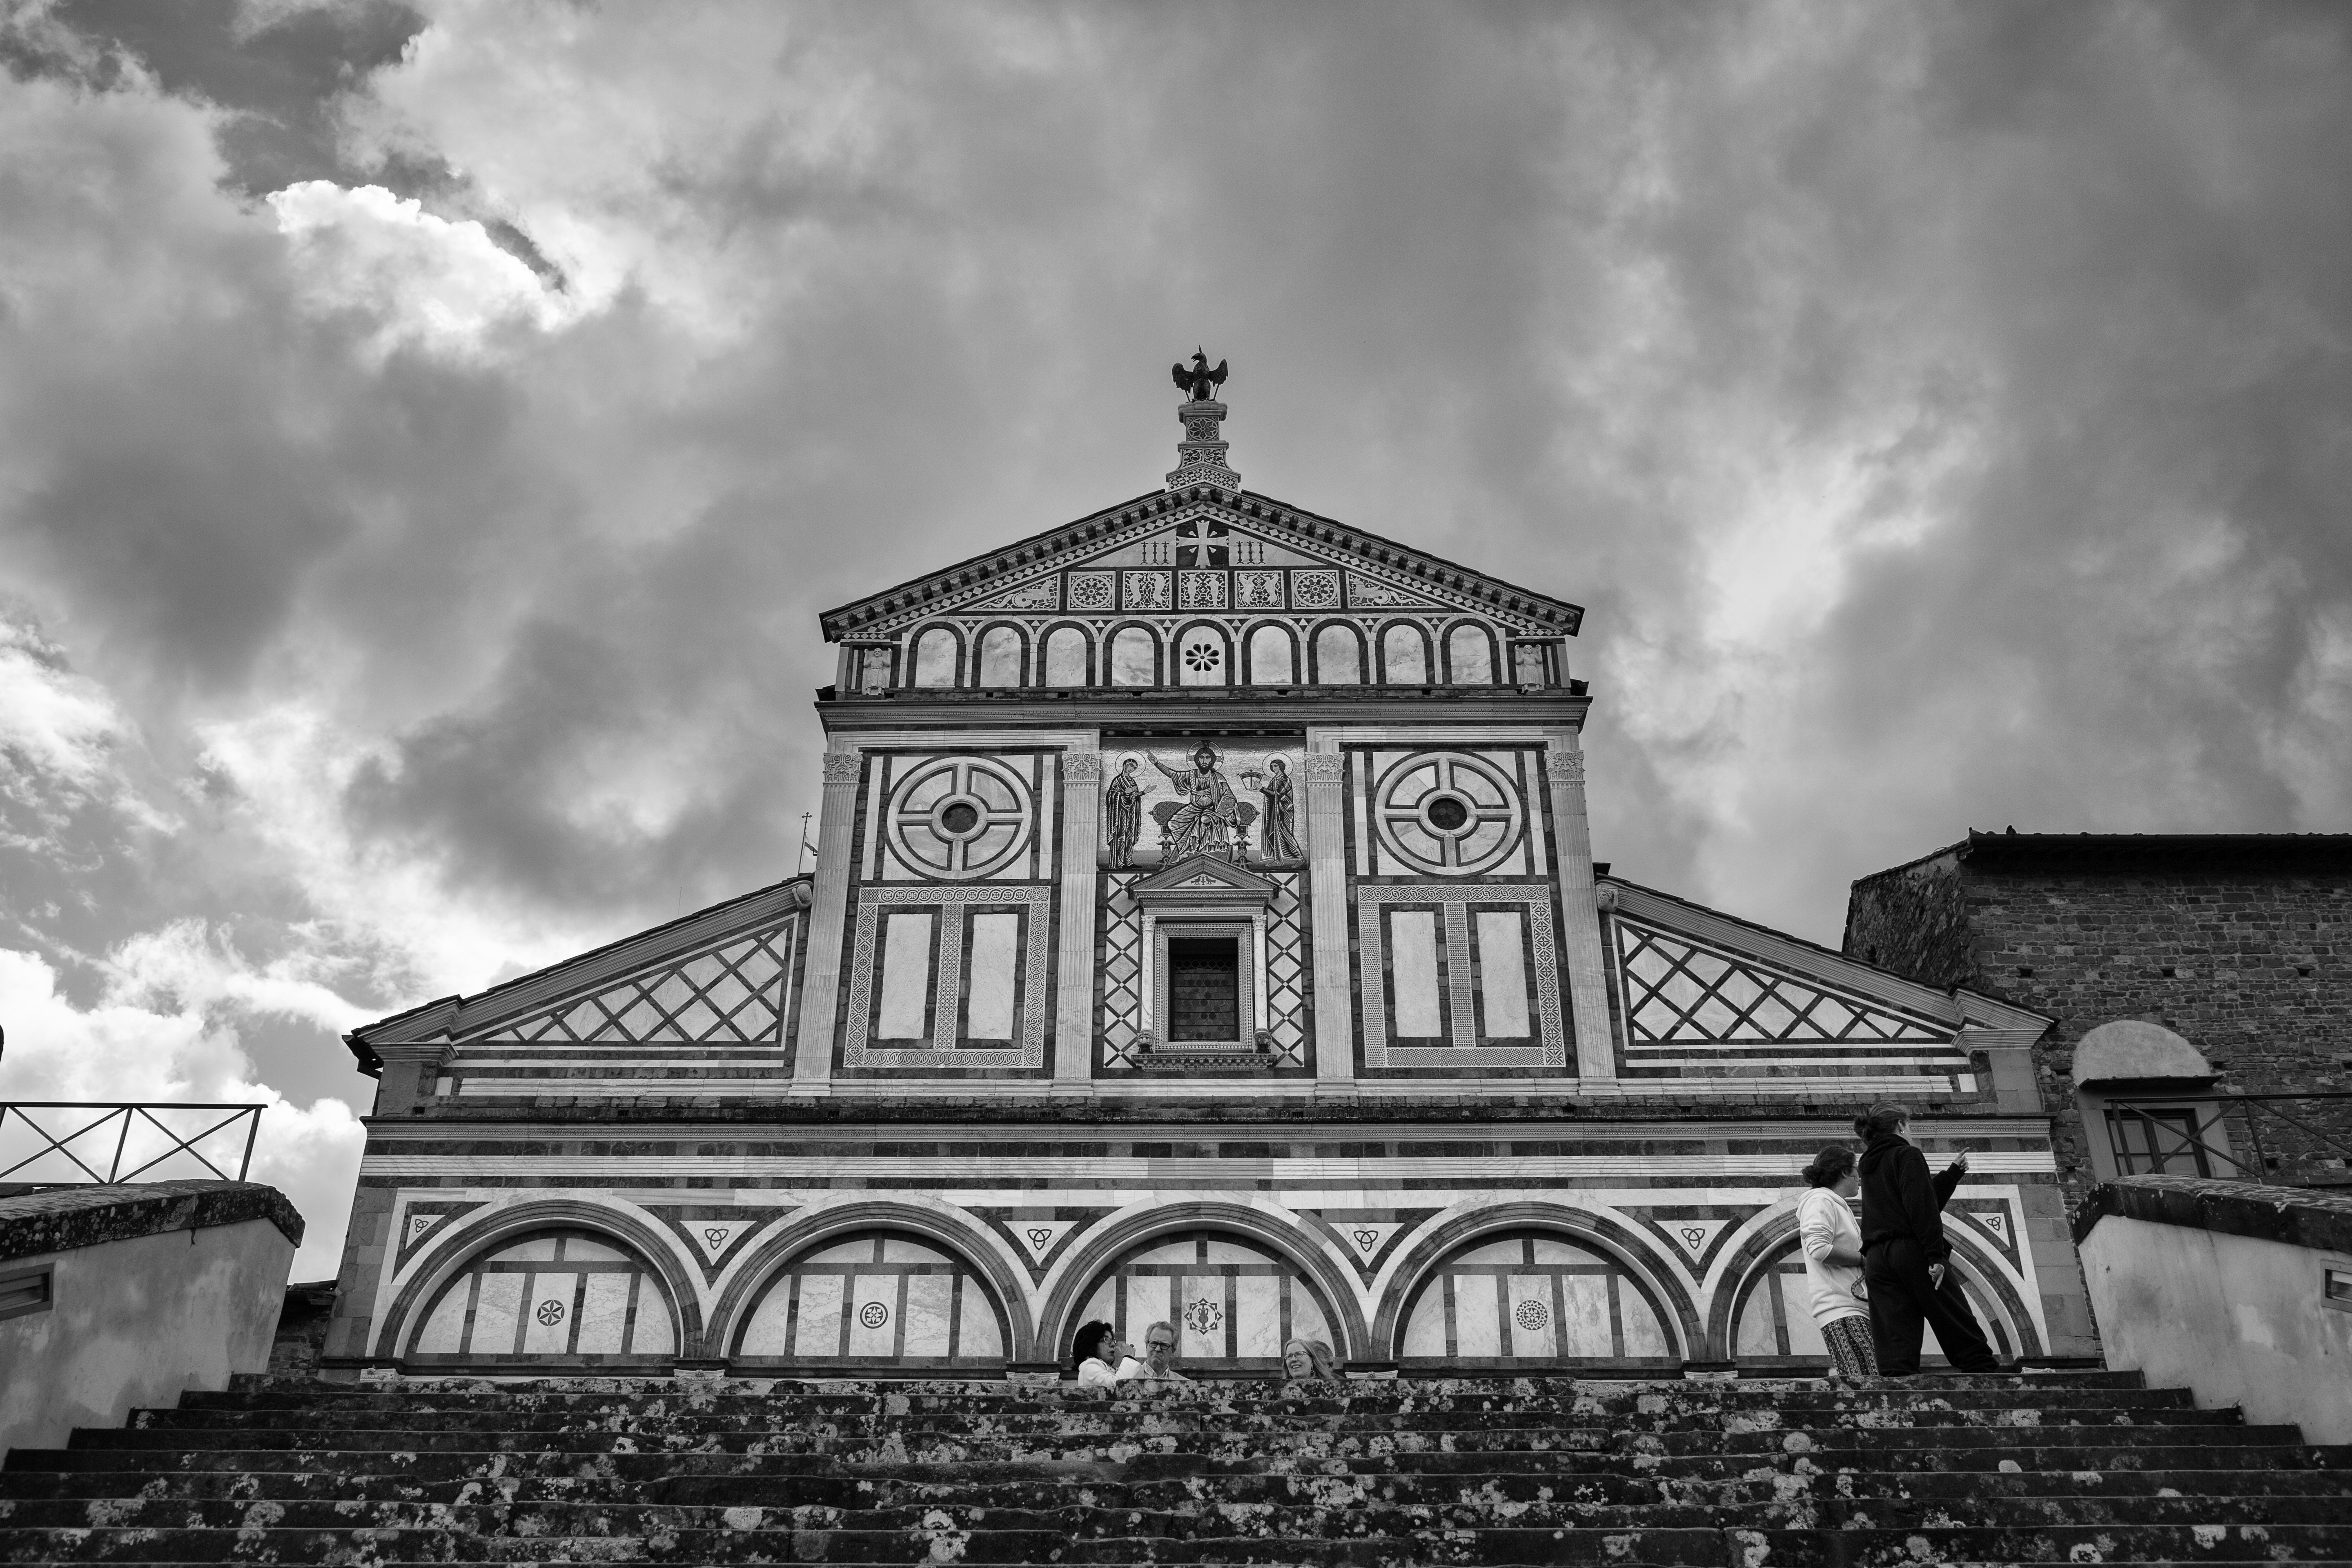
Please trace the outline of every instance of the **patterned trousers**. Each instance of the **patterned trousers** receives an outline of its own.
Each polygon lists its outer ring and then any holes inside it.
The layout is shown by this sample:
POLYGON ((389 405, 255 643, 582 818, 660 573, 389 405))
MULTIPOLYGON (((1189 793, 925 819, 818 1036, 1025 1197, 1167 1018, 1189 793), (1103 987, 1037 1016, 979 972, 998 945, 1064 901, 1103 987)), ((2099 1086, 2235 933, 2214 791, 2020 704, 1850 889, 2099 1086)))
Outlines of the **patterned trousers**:
POLYGON ((1822 1335, 1832 1358, 1833 1375, 1850 1378, 1876 1377, 1879 1372, 1869 1318, 1848 1314, 1822 1326, 1822 1335))

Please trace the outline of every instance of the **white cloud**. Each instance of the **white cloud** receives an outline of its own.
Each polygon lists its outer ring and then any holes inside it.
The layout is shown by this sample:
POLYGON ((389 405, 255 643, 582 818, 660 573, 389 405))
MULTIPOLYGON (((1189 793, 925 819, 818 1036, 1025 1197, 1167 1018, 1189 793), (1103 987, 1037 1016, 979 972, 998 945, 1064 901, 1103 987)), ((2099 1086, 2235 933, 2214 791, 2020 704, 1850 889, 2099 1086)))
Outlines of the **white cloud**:
POLYGON ((326 180, 293 184, 267 198, 291 248, 296 285, 306 306, 320 313, 354 312, 376 322, 369 345, 378 356, 407 342, 455 356, 479 353, 505 329, 557 329, 578 315, 576 303, 545 287, 530 268, 497 246, 480 222, 445 220, 377 185, 347 189, 326 180))
MULTIPOLYGON (((187 1000, 144 1005, 112 996, 84 1009, 58 992, 55 971, 37 954, 0 948, 0 1015, 9 1029, 5 1054, 0 1056, 0 1100, 257 1102, 265 1106, 249 1178, 278 1187, 301 1209, 309 1229, 293 1268, 297 1279, 328 1279, 336 1273, 365 1133, 351 1105, 325 1098, 304 1109, 257 1081, 235 1029, 187 1000)), ((288 998, 264 991, 265 998, 282 1005, 288 998)), ((15 1131, 6 1147, 22 1145, 15 1131)))

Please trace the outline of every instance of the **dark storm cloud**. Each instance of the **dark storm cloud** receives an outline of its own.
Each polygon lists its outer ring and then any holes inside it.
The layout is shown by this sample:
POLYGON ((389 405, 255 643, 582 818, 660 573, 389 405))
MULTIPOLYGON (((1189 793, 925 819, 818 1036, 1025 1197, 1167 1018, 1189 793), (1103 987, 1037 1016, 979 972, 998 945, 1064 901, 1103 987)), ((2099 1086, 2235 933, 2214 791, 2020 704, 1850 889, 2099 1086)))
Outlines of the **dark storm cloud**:
POLYGON ((1234 457, 1250 486, 1586 604, 1597 851, 1631 875, 1817 935, 1834 934, 1844 880, 1979 826, 2343 827, 2352 806, 2311 760, 2342 739, 2352 603, 2344 552, 2347 52, 2338 13, 2283 7, 1971 6, 1517 10, 1036 7, 470 10, 405 46, 394 9, 293 16, 237 39, 228 11, 195 13, 242 64, 71 10, 181 91, 283 129, 276 166, 220 130, 218 178, 245 192, 302 171, 382 168, 348 133, 362 95, 374 146, 469 179, 427 211, 511 213, 576 277, 621 279, 560 325, 492 331, 472 354, 403 342, 371 355, 368 306, 303 303, 307 274, 263 222, 153 220, 192 174, 121 157, 35 213, 47 232, 93 235, 96 276, 170 232, 173 274, 131 323, 26 331, 30 472, 4 521, 110 688, 133 693, 166 755, 195 710, 215 722, 285 702, 342 725, 371 754, 332 787, 354 846, 433 868, 467 905, 619 929, 785 873, 816 772, 809 690, 831 678, 815 610, 1149 489, 1173 457, 1164 364, 1197 342, 1233 360, 1234 457))

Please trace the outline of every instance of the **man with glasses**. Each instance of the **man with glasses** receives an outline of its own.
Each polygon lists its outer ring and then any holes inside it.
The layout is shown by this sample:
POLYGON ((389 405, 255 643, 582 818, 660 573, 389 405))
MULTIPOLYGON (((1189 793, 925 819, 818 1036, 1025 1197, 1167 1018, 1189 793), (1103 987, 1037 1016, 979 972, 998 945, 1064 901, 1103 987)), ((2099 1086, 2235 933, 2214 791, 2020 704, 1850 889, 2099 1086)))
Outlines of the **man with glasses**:
MULTIPOLYGON (((1137 1381, 1171 1382, 1192 1381, 1174 1369, 1172 1363, 1176 1354, 1177 1332, 1172 1323, 1164 1321, 1151 1324, 1145 1333, 1145 1360, 1140 1369, 1133 1374, 1137 1381)), ((1122 1377, 1129 1375, 1122 1367, 1122 1377)))

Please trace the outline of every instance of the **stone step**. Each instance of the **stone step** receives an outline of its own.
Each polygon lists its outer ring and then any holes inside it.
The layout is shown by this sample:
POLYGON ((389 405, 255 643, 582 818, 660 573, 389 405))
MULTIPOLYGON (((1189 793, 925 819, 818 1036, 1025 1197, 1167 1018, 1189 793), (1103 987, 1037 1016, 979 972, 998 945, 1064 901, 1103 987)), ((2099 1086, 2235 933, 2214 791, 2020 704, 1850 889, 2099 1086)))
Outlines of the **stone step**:
MULTIPOLYGON (((2197 1423, 2076 1425, 1823 1426, 1810 1431, 1765 1428, 1616 1431, 1602 1427, 1366 1430, 1192 1428, 965 1433, 889 1426, 865 1432, 800 1428, 714 1429, 687 1423, 644 1431, 315 1428, 287 1425, 205 1433, 218 1447, 257 1451, 326 1448, 350 1452, 462 1451, 621 1453, 644 1451, 837 1454, 883 1463, 939 1459, 1123 1457, 1132 1453, 1216 1452, 1239 1448, 1267 1454, 1568 1451, 1650 1454, 1835 1454, 2011 1445, 2121 1447, 2299 1443, 2295 1427, 2248 1426, 2231 1417, 2197 1423)), ((172 1426, 76 1430, 70 1440, 74 1447, 184 1449, 194 1434, 172 1426)))
POLYGON ((1006 1497, 990 1489, 961 1489, 954 1495, 887 1500, 850 1496, 830 1502, 786 1500, 766 1487, 740 1488, 700 1502, 583 1498, 558 1500, 499 1500, 496 1495, 458 1502, 380 1498, 370 1500, 193 1499, 171 1496, 15 1500, 2 1517, 7 1528, 239 1529, 253 1526, 318 1530, 440 1528, 470 1534, 656 1536, 690 1530, 723 1531, 748 1508, 761 1511, 766 1528, 913 1531, 943 1510, 963 1529, 1059 1532, 1076 1537, 1118 1531, 1181 1538, 1249 1531, 1288 1536, 1332 1532, 1411 1535, 1420 1530, 1501 1528, 1612 1530, 1770 1525, 1890 1530, 2094 1525, 2352 1524, 2345 1496, 1945 1498, 1940 1500, 1848 1499, 1802 1488, 1778 1499, 1762 1488, 1734 1502, 1717 1498, 1620 1503, 1568 1500, 1522 1501, 1473 1492, 1436 1502, 1310 1495, 1276 1501, 1225 1496, 1181 1499, 1176 1507, 1149 1507, 1087 1496, 1074 1487, 1047 1499, 1006 1497))
POLYGON ((2032 1568, 2040 1564, 2252 1562, 2352 1562, 2352 1524, 2207 1524, 2000 1526, 1909 1530, 1727 1530, 1726 1537, 1742 1551, 1733 1561, 1778 1568, 1843 1568, 1848 1564, 1999 1563, 2007 1568, 2032 1568))
MULTIPOLYGON (((1062 1391, 995 1388, 993 1393, 907 1392, 868 1385, 855 1393, 810 1393, 807 1385, 780 1384, 772 1390, 711 1394, 672 1385, 659 1393, 638 1394, 560 1390, 526 1394, 450 1392, 428 1384, 393 1392, 315 1385, 309 1391, 284 1387, 190 1394, 181 1409, 284 1411, 471 1409, 658 1413, 759 1411, 784 1405, 807 1413, 956 1412, 992 1417, 1047 1409, 1120 1410, 1192 1406, 1227 1413, 1244 1410, 1305 1414, 1401 1412, 1511 1411, 1571 1415, 1589 1410, 1619 1414, 1681 1408, 1695 1411, 1770 1409, 1907 1408, 1927 1405, 1962 1408, 2095 1408, 2104 1410, 2189 1408, 2193 1403, 2185 1390, 2047 1385, 1946 1388, 1895 1379, 1837 1385, 1816 1380, 1781 1384, 1734 1383, 1578 1384, 1537 1393, 1459 1394, 1373 1394, 1301 1397, 1292 1385, 1205 1384, 1163 1385, 1110 1399, 1062 1391)), ((1370 1385, 1418 1390, 1418 1384, 1370 1385)))
POLYGON ((1725 1531, 1713 1528, 1624 1531, 1507 1531, 1432 1533, 1431 1538, 1225 1536, 1181 1539, 1132 1534, 1076 1539, 1056 1532, 966 1531, 944 1521, 913 1531, 801 1531, 759 1528, 689 1531, 653 1538, 470 1536, 433 1530, 312 1531, 249 1527, 239 1531, 38 1530, 0 1534, 0 1562, 277 1563, 333 1562, 648 1563, 707 1564, 768 1562, 1133 1564, 1139 1563, 1331 1565, 1335 1568, 1400 1568, 1410 1563, 1707 1565, 1733 1563, 1725 1531))
POLYGON ((990 1417, 951 1413, 830 1413, 818 1416, 786 1406, 713 1414, 691 1411, 593 1415, 566 1412, 446 1409, 412 1412, 395 1424, 382 1411, 225 1411, 210 1409, 143 1409, 131 1413, 131 1428, 186 1434, 292 1430, 327 1440, 339 1434, 373 1432, 627 1435, 661 1439, 678 1435, 814 1433, 837 1438, 897 1435, 906 1441, 1078 1436, 1132 1437, 1189 1432, 1328 1435, 1409 1434, 1437 1442, 1451 1433, 1509 1431, 1528 1436, 1560 1430, 1675 1431, 2069 1426, 2091 1421, 2147 1426, 2204 1427, 2241 1424, 2238 1410, 2179 1407, 2108 1412, 2094 1408, 1876 1409, 1789 1411, 1628 1413, 1601 1422, 1589 1412, 1572 1418, 1510 1411, 1429 1414, 1225 1412, 1182 1406, 1121 1411, 1025 1412, 990 1417))
POLYGON ((441 1479, 584 1478, 613 1485, 640 1485, 674 1477, 833 1476, 939 1484, 1056 1479, 1110 1482, 1266 1475, 1301 1478, 1493 1477, 1570 1478, 1610 1475, 1715 1482, 1774 1472, 1816 1474, 1844 1468, 1902 1479, 1937 1475, 2223 1472, 2253 1469, 2352 1474, 2352 1448, 2263 1442, 2231 1445, 2032 1446, 2018 1444, 1887 1453, 1869 1448, 1838 1457, 1816 1453, 1727 1456, 1528 1450, 1315 1457, 1139 1452, 1118 1461, 1090 1450, 1080 1458, 877 1464, 835 1455, 645 1452, 609 1453, 396 1450, 362 1454, 332 1448, 173 1450, 160 1447, 11 1450, 5 1469, 149 1476, 167 1467, 172 1472, 351 1474, 380 1469, 420 1483, 441 1479))

